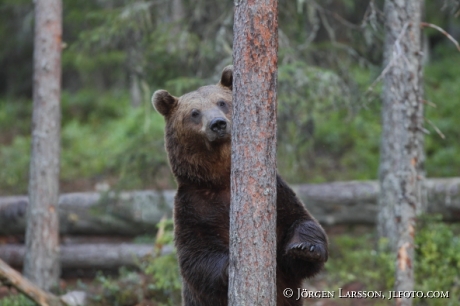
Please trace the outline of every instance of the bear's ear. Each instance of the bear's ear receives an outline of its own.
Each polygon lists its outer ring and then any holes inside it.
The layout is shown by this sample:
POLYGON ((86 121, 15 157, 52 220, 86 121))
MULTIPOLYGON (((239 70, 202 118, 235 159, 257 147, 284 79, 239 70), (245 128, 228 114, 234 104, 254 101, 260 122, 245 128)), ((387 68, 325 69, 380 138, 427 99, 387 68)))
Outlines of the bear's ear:
POLYGON ((164 116, 168 116, 176 105, 177 105, 178 99, 170 94, 169 93, 168 91, 164 90, 158 90, 153 94, 152 99, 152 103, 154 107, 158 112, 164 116))
POLYGON ((232 90, 233 76, 233 67, 234 66, 230 65, 226 67, 225 67, 222 72, 221 79, 219 84, 222 86, 229 88, 231 90, 232 90))

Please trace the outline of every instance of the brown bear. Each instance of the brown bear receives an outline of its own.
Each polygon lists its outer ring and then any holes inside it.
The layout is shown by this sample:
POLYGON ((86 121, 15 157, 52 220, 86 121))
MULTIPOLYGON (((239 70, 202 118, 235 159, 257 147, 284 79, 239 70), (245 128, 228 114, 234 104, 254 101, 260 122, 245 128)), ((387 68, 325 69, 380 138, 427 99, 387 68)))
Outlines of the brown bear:
MULTIPOLYGON (((229 216, 230 194, 231 142, 232 89, 232 65, 223 70, 220 82, 216 85, 203 86, 178 98, 171 95, 165 90, 157 90, 152 97, 152 102, 157 111, 165 117, 165 144, 171 168, 178 185, 174 206, 175 241, 180 269, 183 280, 183 304, 187 306, 212 306, 227 305, 229 250, 229 216)), ((301 286, 302 279, 313 276, 320 271, 328 257, 328 243, 326 234, 318 222, 311 216, 302 203, 281 177, 277 177, 277 305, 302 305, 302 300, 295 297, 287 298, 283 296, 283 289, 290 288, 296 292, 301 286)))

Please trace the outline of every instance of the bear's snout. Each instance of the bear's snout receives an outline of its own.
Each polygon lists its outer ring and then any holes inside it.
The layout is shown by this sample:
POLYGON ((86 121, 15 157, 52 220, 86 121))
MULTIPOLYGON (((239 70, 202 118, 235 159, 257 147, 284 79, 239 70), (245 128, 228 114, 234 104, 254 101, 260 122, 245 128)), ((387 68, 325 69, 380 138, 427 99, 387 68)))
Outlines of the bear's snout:
POLYGON ((227 124, 226 120, 223 118, 214 118, 210 123, 210 129, 214 132, 218 133, 219 134, 226 132, 227 124))
POLYGON ((209 119, 211 120, 206 123, 208 124, 205 123, 206 128, 205 129, 205 133, 207 138, 209 142, 219 141, 217 142, 224 141, 230 139, 230 134, 231 124, 227 119, 227 118, 220 116, 215 116, 209 119))

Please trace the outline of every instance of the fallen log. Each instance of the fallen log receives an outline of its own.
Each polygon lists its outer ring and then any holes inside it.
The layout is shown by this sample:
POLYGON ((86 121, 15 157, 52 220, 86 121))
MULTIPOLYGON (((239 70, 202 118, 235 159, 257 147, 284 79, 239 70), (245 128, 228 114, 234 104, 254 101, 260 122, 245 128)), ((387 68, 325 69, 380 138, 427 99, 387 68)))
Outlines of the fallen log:
MULTIPOLYGON (((140 259, 148 255, 153 255, 153 245, 141 244, 128 244, 130 243, 114 244, 101 243, 99 244, 86 244, 64 245, 60 246, 60 260, 62 269, 115 269, 122 266, 131 267, 137 267, 140 259)), ((0 258, 9 265, 16 268, 22 267, 25 251, 25 245, 4 244, 6 245, 0 245, 0 258)), ((171 254, 173 248, 170 244, 161 248, 161 255, 171 254)))
MULTIPOLYGON (((81 235, 122 235, 131 236, 154 233, 158 222, 164 215, 171 217, 175 191, 149 191, 117 192, 112 191, 107 193, 90 192, 86 193, 71 193, 61 195, 59 200, 60 220, 60 234, 81 235)), ((353 224, 363 224, 374 225, 376 220, 379 185, 377 181, 352 181, 318 184, 292 185, 293 189, 304 202, 312 214, 324 225, 353 224)), ((441 213, 446 221, 460 221, 460 178, 447 178, 445 179, 426 179, 426 192, 424 204, 428 213, 441 213)), ((25 222, 24 214, 28 201, 27 196, 13 196, 11 197, 0 197, 0 235, 24 234, 25 222)))
POLYGON ((6 263, 0 259, 0 281, 4 282, 13 286, 21 292, 26 295, 34 301, 41 306, 64 306, 69 305, 64 301, 54 295, 41 289, 31 282, 25 278, 19 273, 13 269, 6 263))
MULTIPOLYGON (((157 224, 163 216, 171 217, 175 191, 149 191, 117 192, 111 191, 105 193, 85 192, 62 194, 59 198, 59 211, 60 233, 75 235, 116 235, 135 236, 155 232, 157 224)), ((0 235, 23 234, 25 230, 25 213, 28 202, 28 196, 11 196, 7 197, 0 197, 0 235)))
MULTIPOLYGON (((310 185, 301 185, 293 186, 294 190, 297 194, 304 202, 311 213, 323 224, 329 226, 343 224, 360 224, 375 225, 378 209, 379 182, 375 181, 351 181, 349 182, 341 182, 310 185)), ((442 214, 444 221, 455 222, 460 221, 460 178, 439 178, 427 179, 425 182, 425 194, 422 196, 425 212, 429 214, 442 214)))

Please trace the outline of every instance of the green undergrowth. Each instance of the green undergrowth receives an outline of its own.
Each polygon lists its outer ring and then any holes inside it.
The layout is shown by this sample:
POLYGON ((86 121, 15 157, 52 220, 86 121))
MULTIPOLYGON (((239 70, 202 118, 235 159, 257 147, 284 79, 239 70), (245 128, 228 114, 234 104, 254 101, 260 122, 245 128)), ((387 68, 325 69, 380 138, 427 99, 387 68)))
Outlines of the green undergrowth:
POLYGON ((37 304, 24 295, 22 294, 14 294, 16 295, 12 295, 2 298, 0 298, 0 306, 36 306, 37 304))
MULTIPOLYGON (((349 72, 353 79, 353 84, 346 84, 335 72, 294 61, 279 67, 278 120, 278 170, 288 182, 295 183, 375 179, 378 171, 380 134, 380 99, 381 83, 377 84, 372 92, 367 89, 380 72, 355 66, 349 72)), ((120 90, 102 92, 91 90, 81 90, 77 92, 64 91, 62 97, 62 126, 61 181, 70 192, 74 183, 85 179, 93 185, 102 181, 108 181, 112 188, 122 189, 161 188, 175 188, 169 169, 163 141, 164 119, 155 112, 147 98, 139 108, 130 107, 128 92, 120 90)), ((460 115, 460 74, 452 61, 460 62, 460 53, 442 57, 440 53, 434 62, 426 67, 425 76, 426 108, 425 128, 430 134, 425 136, 427 175, 431 177, 460 176, 460 129, 457 121, 460 115)), ((30 147, 30 127, 32 102, 3 98, 0 102, 0 165, 0 194, 18 194, 27 192, 30 147)), ((178 96, 203 84, 205 80, 187 77, 173 79, 166 82, 169 90, 178 96)))
MULTIPOLYGON (((155 301, 155 305, 168 306, 180 305, 181 295, 181 283, 175 250, 171 253, 160 256, 163 246, 173 244, 173 223, 171 219, 162 219, 158 225, 158 233, 154 243, 154 252, 138 261, 138 271, 132 271, 121 267, 118 277, 109 277, 99 274, 93 284, 98 289, 92 293, 90 305, 99 306, 112 306, 151 305, 147 302, 155 301)), ((140 241, 145 241, 146 237, 142 237, 140 241)))
MULTIPOLYGON (((169 171, 164 151, 163 130, 164 121, 162 117, 152 110, 151 104, 136 108, 131 107, 126 93, 120 92, 107 93, 105 96, 96 98, 96 93, 86 92, 80 92, 75 95, 64 93, 62 102, 63 114, 61 137, 61 182, 71 182, 75 180, 87 179, 96 182, 112 178, 123 188, 152 188, 159 182, 165 181, 170 185, 169 171)), ((0 162, 2 166, 0 173, 0 192, 5 194, 23 193, 27 192, 29 161, 30 163, 30 136, 25 131, 30 130, 30 119, 30 113, 22 117, 20 131, 9 143, 0 147, 0 162)), ((11 101, 6 101, 0 105, 0 118, 15 115, 15 109, 11 101), (8 111, 11 115, 4 115, 8 111)), ((0 133, 8 133, 8 120, 0 124, 0 133)))
POLYGON ((460 125, 459 121, 460 115, 460 74, 458 69, 460 61, 460 51, 448 56, 441 54, 435 63, 426 67, 424 74, 426 95, 427 100, 425 117, 426 121, 425 126, 431 133, 425 137, 425 148, 427 156, 426 163, 426 170, 429 175, 433 177, 447 177, 460 175, 460 125))
MULTIPOLYGON (((460 298, 460 236, 460 225, 443 223, 439 216, 425 216, 420 219, 418 224, 415 245, 415 286, 414 290, 426 292, 431 291, 449 291, 449 299, 415 299, 415 305, 457 305, 460 298)), ((362 286, 363 290, 382 291, 386 293, 394 288, 395 256, 389 251, 387 239, 376 240, 374 234, 366 234, 358 237, 354 234, 345 234, 332 237, 330 244, 330 259, 326 265, 326 281, 329 291, 344 287, 348 284, 357 283, 362 286)), ((388 305, 392 304, 388 301, 388 305)))
MULTIPOLYGON (((101 273, 89 284, 80 283, 77 289, 89 292, 91 305, 108 306, 118 305, 122 306, 149 305, 149 301, 165 306, 180 305, 180 277, 175 252, 162 256, 157 255, 163 245, 171 244, 173 237, 172 220, 163 220, 159 226, 161 232, 154 241, 155 253, 139 261, 139 270, 131 270, 122 267, 118 276, 106 276, 101 273)), ((387 295, 389 290, 393 290, 395 257, 389 250, 387 241, 383 239, 379 241, 367 230, 367 234, 361 234, 356 231, 347 231, 346 233, 330 235, 330 253, 321 285, 314 283, 321 290, 329 290, 337 292, 338 288, 345 288, 354 283, 360 290, 383 291, 387 295)), ((433 291, 449 291, 449 299, 414 299, 414 305, 427 305, 432 306, 457 305, 460 298, 460 225, 442 222, 440 216, 424 216, 418 220, 415 245, 415 290, 424 292, 433 291)), ((19 294, 0 299, 0 306, 33 305, 29 300, 19 294)), ((392 305, 392 301, 384 300, 380 305, 392 305)))

